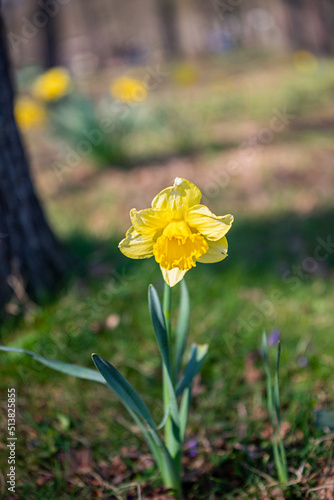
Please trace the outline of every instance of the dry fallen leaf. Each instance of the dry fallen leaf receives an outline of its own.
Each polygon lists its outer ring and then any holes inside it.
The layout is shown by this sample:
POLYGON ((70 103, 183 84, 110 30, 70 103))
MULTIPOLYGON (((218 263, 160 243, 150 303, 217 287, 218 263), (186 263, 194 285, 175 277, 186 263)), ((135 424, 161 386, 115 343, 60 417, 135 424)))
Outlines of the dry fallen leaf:
POLYGON ((244 377, 247 384, 247 385, 252 386, 262 378, 262 371, 258 369, 255 365, 255 362, 257 358, 257 354, 253 353, 249 353, 245 358, 245 362, 244 377))

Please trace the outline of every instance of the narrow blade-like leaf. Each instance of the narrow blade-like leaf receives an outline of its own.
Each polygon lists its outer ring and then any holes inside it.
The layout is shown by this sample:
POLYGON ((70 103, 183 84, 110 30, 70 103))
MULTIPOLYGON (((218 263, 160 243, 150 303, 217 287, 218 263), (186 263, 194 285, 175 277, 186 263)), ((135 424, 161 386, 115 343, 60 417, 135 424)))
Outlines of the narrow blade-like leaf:
POLYGON ((93 381, 105 384, 106 383, 102 375, 95 370, 84 367, 46 358, 39 355, 31 351, 24 349, 4 346, 0 346, 0 350, 10 352, 22 353, 26 354, 30 356, 42 364, 52 369, 63 373, 69 375, 79 378, 93 381))
POLYGON ((280 363, 281 347, 280 342, 278 342, 277 350, 276 365, 276 369, 274 381, 274 403, 277 421, 278 429, 280 429, 280 405, 279 384, 279 367, 280 363))
POLYGON ((182 444, 184 441, 185 435, 188 418, 189 410, 191 399, 191 385, 185 389, 182 396, 180 408, 180 437, 182 444))
POLYGON ((150 284, 149 291, 149 308, 156 337, 164 364, 169 374, 170 374, 170 352, 167 331, 162 308, 160 300, 157 292, 155 288, 150 284))
POLYGON ((153 419, 146 405, 142 399, 125 377, 112 365, 97 354, 93 354, 92 358, 95 365, 106 381, 108 385, 116 395, 120 398, 123 403, 128 406, 134 411, 151 427, 155 429, 156 427, 153 419))
POLYGON ((208 344, 200 345, 192 344, 191 349, 190 358, 183 375, 179 381, 176 388, 176 396, 180 395, 186 388, 190 386, 194 378, 199 372, 202 366, 206 356, 208 349, 208 344))
POLYGON ((141 430, 154 457, 166 485, 173 489, 176 488, 176 489, 180 488, 180 479, 174 462, 161 438, 156 430, 151 427, 146 427, 142 420, 130 406, 123 401, 125 407, 136 423, 141 430))

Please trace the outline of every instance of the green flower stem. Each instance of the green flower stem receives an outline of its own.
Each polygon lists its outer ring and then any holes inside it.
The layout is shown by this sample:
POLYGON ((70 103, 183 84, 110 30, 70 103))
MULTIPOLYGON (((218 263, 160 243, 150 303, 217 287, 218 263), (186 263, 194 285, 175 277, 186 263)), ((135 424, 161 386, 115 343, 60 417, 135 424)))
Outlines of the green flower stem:
POLYGON ((171 327, 171 315, 172 293, 172 289, 168 284, 164 282, 163 308, 166 326, 169 341, 170 349, 172 346, 172 341, 171 334, 172 336, 171 327))
POLYGON ((160 437, 156 432, 151 429, 146 428, 142 421, 131 408, 127 408, 129 412, 140 427, 152 453, 160 470, 164 485, 169 489, 174 490, 174 493, 177 498, 182 498, 181 478, 173 460, 160 437))
MULTIPOLYGON (((178 473, 178 484, 174 484, 173 487, 179 497, 182 498, 181 481, 181 463, 182 445, 180 437, 180 427, 173 417, 174 410, 170 412, 165 425, 165 440, 166 446, 175 464, 175 467, 178 473)), ((170 371, 170 377, 174 372, 174 368, 172 356, 173 348, 173 339, 171 325, 172 288, 165 283, 164 285, 163 310, 169 343, 170 361, 171 370, 170 371)), ((168 375, 166 365, 163 368, 163 392, 164 414, 171 408, 171 399, 170 390, 168 382, 168 375)), ((173 381, 173 386, 175 392, 175 381, 173 381)))

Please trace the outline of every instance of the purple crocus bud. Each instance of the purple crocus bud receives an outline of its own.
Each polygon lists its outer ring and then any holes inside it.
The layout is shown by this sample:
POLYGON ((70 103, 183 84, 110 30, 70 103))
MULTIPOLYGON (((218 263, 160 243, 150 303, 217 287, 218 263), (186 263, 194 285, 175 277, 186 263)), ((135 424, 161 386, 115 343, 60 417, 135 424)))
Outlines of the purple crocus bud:
POLYGON ((280 330, 278 329, 274 329, 269 333, 268 340, 268 345, 271 346, 277 345, 280 339, 280 330))
POLYGON ((306 367, 308 363, 308 361, 306 357, 304 355, 303 357, 299 357, 297 361, 298 366, 302 368, 306 367))
POLYGON ((197 448, 198 444, 196 439, 191 439, 185 443, 185 446, 187 450, 188 456, 192 458, 196 456, 197 456, 197 448))

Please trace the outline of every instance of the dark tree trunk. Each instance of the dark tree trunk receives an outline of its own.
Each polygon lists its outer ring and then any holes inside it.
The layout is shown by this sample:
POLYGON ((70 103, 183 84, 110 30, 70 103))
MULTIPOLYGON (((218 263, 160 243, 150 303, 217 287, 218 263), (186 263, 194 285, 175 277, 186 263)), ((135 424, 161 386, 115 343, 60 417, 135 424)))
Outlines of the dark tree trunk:
POLYGON ((306 49, 317 54, 328 54, 333 52, 333 42, 332 27, 334 16, 334 9, 332 1, 324 0, 283 0, 287 10, 287 15, 289 27, 288 31, 292 46, 296 49, 306 49))
POLYGON ((161 22, 161 25, 164 42, 165 49, 168 56, 172 58, 177 58, 180 54, 180 48, 178 31, 177 24, 177 8, 174 0, 157 0, 157 4, 156 4, 161 22))
POLYGON ((54 67, 58 65, 57 42, 57 35, 58 31, 57 26, 57 21, 60 14, 58 13, 55 14, 52 8, 52 3, 47 0, 38 0, 34 6, 34 12, 41 16, 42 19, 46 17, 47 18, 47 22, 45 26, 41 28, 44 39, 43 42, 43 62, 45 68, 50 68, 54 67))
POLYGON ((6 44, 6 39, 0 3, 0 308, 10 296, 10 290, 8 283, 14 267, 22 275, 28 293, 35 297, 51 290, 58 284, 65 271, 63 251, 53 235, 45 219, 31 180, 27 161, 19 134, 13 117, 13 87, 11 79, 9 62, 6 44))

